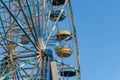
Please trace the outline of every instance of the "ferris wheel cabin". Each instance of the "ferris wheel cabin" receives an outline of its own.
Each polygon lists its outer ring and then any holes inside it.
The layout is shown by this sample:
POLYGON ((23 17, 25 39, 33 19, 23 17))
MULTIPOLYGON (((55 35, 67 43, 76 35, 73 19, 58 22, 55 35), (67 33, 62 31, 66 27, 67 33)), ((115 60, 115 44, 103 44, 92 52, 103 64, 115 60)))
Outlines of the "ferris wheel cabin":
POLYGON ((68 77, 72 77, 76 75, 76 70, 69 67, 65 67, 63 68, 62 68, 60 72, 60 76, 68 77))
POLYGON ((65 12, 63 11, 61 15, 60 14, 61 12, 61 10, 51 10, 50 19, 50 20, 54 22, 55 20, 56 22, 58 18, 58 21, 61 21, 65 19, 65 12), (58 16, 60 15, 60 17, 58 16))
POLYGON ((69 47, 61 47, 63 48, 58 48, 55 50, 57 55, 57 56, 62 57, 67 57, 71 56, 72 51, 71 50, 69 47))
POLYGON ((69 31, 65 30, 62 30, 60 31, 56 34, 57 40, 61 41, 64 40, 70 40, 71 39, 70 36, 71 38, 71 33, 69 31))
POLYGON ((52 5, 55 6, 59 6, 64 5, 65 1, 66 0, 52 0, 52 5))

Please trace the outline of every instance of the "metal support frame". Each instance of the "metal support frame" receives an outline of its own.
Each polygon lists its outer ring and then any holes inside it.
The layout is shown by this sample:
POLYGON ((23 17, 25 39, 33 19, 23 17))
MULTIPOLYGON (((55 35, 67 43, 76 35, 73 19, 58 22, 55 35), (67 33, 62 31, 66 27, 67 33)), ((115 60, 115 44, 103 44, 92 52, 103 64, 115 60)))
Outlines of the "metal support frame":
POLYGON ((51 68, 53 80, 59 80, 57 69, 56 62, 55 61, 51 61, 50 64, 51 64, 51 68))

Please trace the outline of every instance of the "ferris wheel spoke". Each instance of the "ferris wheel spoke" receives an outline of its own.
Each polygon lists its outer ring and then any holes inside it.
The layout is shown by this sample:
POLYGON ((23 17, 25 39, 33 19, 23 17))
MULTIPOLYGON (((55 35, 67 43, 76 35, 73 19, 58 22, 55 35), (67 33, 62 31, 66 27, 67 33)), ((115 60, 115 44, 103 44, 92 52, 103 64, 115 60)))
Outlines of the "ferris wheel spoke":
POLYGON ((27 54, 19 55, 15 56, 16 59, 23 58, 25 58, 28 57, 26 58, 31 57, 36 57, 38 55, 34 53, 33 54, 29 53, 31 54, 27 54))
MULTIPOLYGON (((34 26, 35 24, 34 28, 33 28, 37 38, 38 40, 38 34, 39 36, 38 32, 38 28, 41 26, 37 25, 40 24, 39 19, 39 9, 37 13, 36 7, 40 8, 39 7, 39 5, 35 5, 35 4, 34 0, 32 0, 32 4, 33 12, 34 17, 33 18, 34 26), (38 15, 38 19, 37 21, 37 17, 38 15), (36 25, 37 27, 37 28, 35 27, 36 25)), ((37 0, 37 4, 39 4, 38 0, 37 0)))
MULTIPOLYGON (((3 21, 1 17, 1 14, 0 17, 0 21, 3 29, 3 33, 6 33, 6 31, 3 21)), ((4 40, 3 40, 6 46, 6 48, 3 48, 7 51, 8 51, 7 48, 8 43, 7 45, 8 42, 4 40)), ((0 36, 3 36, 1 32, 0 31, 0 36)), ((6 34, 3 35, 6 37, 6 34)))
POLYGON ((18 71, 15 72, 16 74, 15 80, 18 80, 16 79, 20 80, 19 77, 20 77, 18 71))
MULTIPOLYGON (((0 42, 0 46, 7 52, 8 52, 6 41, 2 39, 0 42), (3 43, 2 45, 2 41, 6 44, 4 45, 3 43)), ((3 37, 1 33, 0 32, 0 37, 3 37)))
POLYGON ((36 52, 32 50, 19 43, 14 42, 10 40, 3 37, 0 37, 0 38, 8 41, 13 43, 14 44, 15 44, 21 47, 31 51, 34 52, 36 52))
POLYGON ((27 5, 30 16, 30 17, 32 24, 33 28, 36 38, 36 40, 38 36, 36 32, 37 32, 35 26, 34 27, 34 22, 32 16, 31 9, 30 11, 30 6, 28 0, 26 0, 27 5))
MULTIPOLYGON (((19 70, 20 70, 20 67, 21 69, 24 65, 25 64, 19 65, 19 67, 17 67, 13 70, 8 72, 7 70, 6 74, 3 75, 2 78, 0 78, 2 80, 7 77, 8 77, 15 72, 19 70)), ((8 69, 10 69, 9 67, 8 69)), ((7 68, 6 67, 6 69, 7 69, 7 68)))
POLYGON ((37 18, 36 12, 34 0, 32 0, 32 5, 34 17, 34 20, 33 20, 35 24, 36 26, 37 24, 37 20, 36 16, 37 18))
POLYGON ((20 69, 26 74, 24 75, 28 78, 26 79, 30 79, 29 76, 29 74, 23 69, 25 68, 20 69))
POLYGON ((38 17, 37 22, 38 20, 38 33, 40 33, 40 34, 37 35, 40 37, 41 37, 42 33, 41 35, 41 30, 40 26, 41 27, 40 14, 40 4, 39 0, 37 0, 37 7, 38 17))
MULTIPOLYGON (((35 64, 36 63, 36 60, 35 59, 26 60, 24 57, 23 59, 21 58, 22 60, 21 60, 19 58, 17 60, 19 63, 25 63, 26 65, 28 64, 28 65, 30 65, 31 68, 28 68, 28 69, 35 68, 35 66, 38 64, 35 64), (24 59, 25 59, 25 60, 24 59)), ((27 68, 26 68, 27 69, 27 68)))
POLYGON ((20 72, 19 70, 18 72, 19 74, 21 79, 24 80, 24 79, 21 73, 20 72))
POLYGON ((23 67, 24 72, 25 70, 30 70, 32 72, 30 73, 29 71, 29 74, 26 74, 28 72, 26 71, 26 73, 24 73, 30 77, 27 79, 30 80, 35 76, 37 75, 33 73, 35 72, 35 66, 37 65, 32 66, 34 67, 24 68, 23 67))
MULTIPOLYGON (((26 77, 28 77, 29 80, 29 74, 24 70, 25 69, 21 67, 21 70, 25 73, 26 77)), ((18 66, 21 66, 19 65, 21 64, 17 63, 18 66)))
POLYGON ((31 42, 36 49, 39 50, 36 46, 35 44, 31 39, 22 26, 15 17, 12 13, 7 6, 3 1, 4 0, 1 0, 1 2, 8 11, 13 18, 22 30, 24 32, 27 37, 31 42))
POLYGON ((0 55, 7 57, 11 57, 7 54, 6 53, 8 52, 3 52, 1 53, 0 51, 0 55))
POLYGON ((45 0, 42 0, 42 29, 44 26, 44 12, 45 4, 45 0))
POLYGON ((33 78, 35 70, 35 67, 33 67, 33 68, 30 75, 30 79, 28 80, 31 80, 33 78))
POLYGON ((1 14, 0 16, 0 20, 3 30, 4 34, 6 32, 5 29, 2 18, 1 19, 1 14))
POLYGON ((7 53, 8 51, 5 46, 3 46, 0 42, 0 45, 7 53))
MULTIPOLYGON (((22 6, 20 2, 20 0, 18 0, 18 3, 20 7, 24 17, 27 24, 32 35, 35 41, 36 41, 36 39, 32 30, 29 23, 26 15, 22 6)), ((33 25, 32 24, 32 26, 33 26, 33 25)))

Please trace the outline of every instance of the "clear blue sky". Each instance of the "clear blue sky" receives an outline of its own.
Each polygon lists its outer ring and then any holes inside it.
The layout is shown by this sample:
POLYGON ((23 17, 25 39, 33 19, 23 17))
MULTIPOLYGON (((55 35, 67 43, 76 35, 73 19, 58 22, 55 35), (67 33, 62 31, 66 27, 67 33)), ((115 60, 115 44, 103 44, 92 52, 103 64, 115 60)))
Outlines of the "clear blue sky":
POLYGON ((120 80, 120 0, 70 0, 72 1, 73 11, 75 19, 77 31, 78 38, 79 44, 79 49, 81 61, 81 74, 82 80, 120 80))

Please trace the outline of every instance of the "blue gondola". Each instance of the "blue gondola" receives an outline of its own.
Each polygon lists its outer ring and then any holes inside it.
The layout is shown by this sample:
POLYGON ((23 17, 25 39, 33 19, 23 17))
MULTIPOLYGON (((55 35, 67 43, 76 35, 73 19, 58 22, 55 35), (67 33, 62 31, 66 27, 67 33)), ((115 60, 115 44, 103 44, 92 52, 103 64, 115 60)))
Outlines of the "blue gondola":
POLYGON ((50 16, 50 20, 52 21, 56 21, 57 19, 59 20, 57 21, 61 21, 65 19, 65 12, 63 10, 62 14, 61 14, 59 19, 58 19, 59 14, 60 14, 61 10, 52 10, 50 16))
POLYGON ((52 0, 52 5, 55 6, 59 6, 64 5, 65 1, 66 0, 52 0))
POLYGON ((62 68, 60 72, 60 76, 68 77, 72 77, 76 75, 76 70, 72 68, 64 67, 66 68, 62 68))

